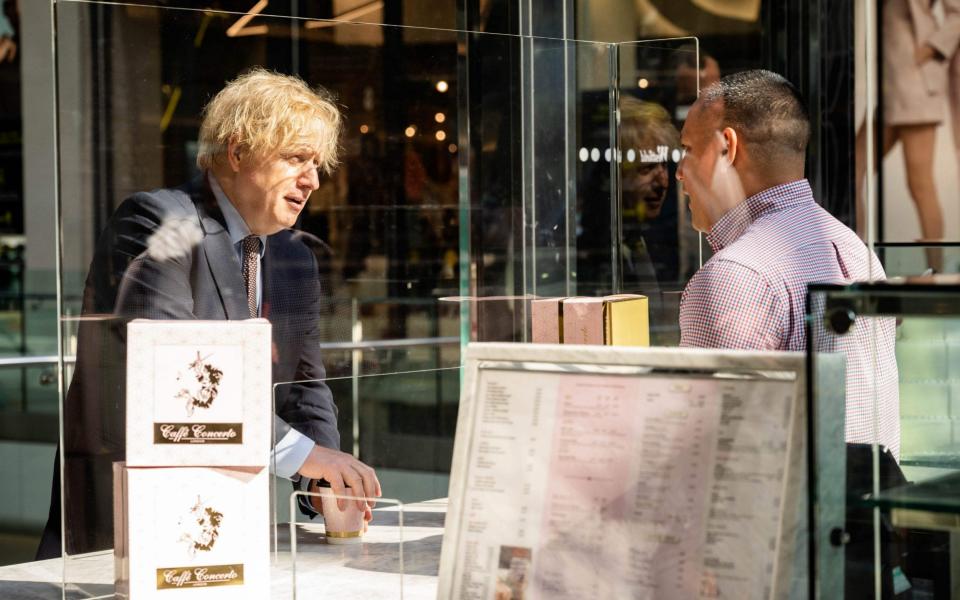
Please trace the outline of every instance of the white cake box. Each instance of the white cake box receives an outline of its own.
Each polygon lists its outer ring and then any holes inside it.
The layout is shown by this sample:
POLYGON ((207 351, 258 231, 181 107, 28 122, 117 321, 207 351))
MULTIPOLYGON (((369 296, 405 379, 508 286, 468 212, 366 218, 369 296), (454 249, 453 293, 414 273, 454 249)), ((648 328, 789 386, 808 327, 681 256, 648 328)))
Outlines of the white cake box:
POLYGON ((273 404, 271 390, 271 326, 264 318, 242 321, 168 321, 134 320, 127 327, 126 462, 129 467, 202 465, 209 466, 263 466, 269 464, 271 438, 273 427, 273 404))
POLYGON ((117 597, 139 600, 152 598, 205 600, 270 597, 269 534, 269 470, 265 468, 154 467, 133 469, 119 462, 114 464, 115 578, 117 597))

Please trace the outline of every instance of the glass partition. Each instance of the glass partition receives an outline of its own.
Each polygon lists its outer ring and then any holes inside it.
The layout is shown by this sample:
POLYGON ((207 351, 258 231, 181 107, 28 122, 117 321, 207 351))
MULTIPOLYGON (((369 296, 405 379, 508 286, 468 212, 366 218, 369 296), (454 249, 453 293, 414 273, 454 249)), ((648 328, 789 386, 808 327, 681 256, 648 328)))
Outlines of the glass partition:
MULTIPOLYGON (((863 44, 852 37, 854 16, 876 9, 876 3, 814 0, 724 2, 651 0, 389 0, 216 0, 202 4, 192 0, 0 0, 0 461, 10 465, 13 483, 0 498, 0 563, 30 560, 48 512, 47 500, 59 433, 58 404, 71 384, 87 274, 98 238, 121 201, 134 192, 179 185, 192 180, 201 108, 226 81, 254 64, 295 74, 333 89, 347 118, 342 168, 323 180, 296 227, 323 240, 314 247, 324 288, 320 335, 327 376, 349 376, 358 362, 352 343, 418 340, 419 350, 387 346, 360 359, 361 373, 411 369, 428 359, 413 354, 440 340, 442 361, 455 361, 461 349, 446 338, 525 340, 529 323, 526 300, 533 296, 639 291, 653 295, 653 343, 674 344, 680 287, 702 258, 680 202, 674 209, 673 163, 667 164, 667 196, 656 217, 629 198, 664 172, 632 162, 611 125, 628 96, 662 105, 679 128, 698 87, 739 70, 761 66, 783 74, 799 86, 814 121, 807 171, 819 203, 852 224, 854 104, 851 63, 863 44), (437 297, 470 298, 472 302, 436 302, 437 297), (633 43, 676 36, 686 41, 633 43), (697 35, 697 53, 682 49, 697 35)), ((883 215, 874 210, 874 222, 908 226, 897 239, 914 239, 912 196, 887 185, 883 215)), ((940 130, 934 170, 941 179, 953 153, 939 147, 950 137, 940 130)), ((887 184, 906 179, 888 169, 887 184)), ((887 163, 903 163, 896 149, 887 163)), ((941 195, 952 188, 937 180, 941 195)), ((110 331, 105 323, 84 328, 110 331)))
MULTIPOLYGON (((376 470, 385 494, 405 502, 420 502, 445 496, 450 470, 460 388, 461 368, 459 364, 440 368, 425 368, 382 373, 364 373, 359 370, 351 375, 320 380, 277 383, 273 386, 275 399, 287 396, 300 386, 324 386, 331 391, 337 407, 337 422, 341 450, 356 457, 376 470)), ((288 519, 283 502, 277 505, 276 523, 285 523, 288 519)), ((290 485, 280 481, 276 496, 283 499, 290 492, 290 485)), ((357 354, 367 354, 360 349, 357 354)))
POLYGON ((689 209, 681 186, 675 178, 681 155, 679 137, 687 112, 699 93, 700 80, 683 67, 700 64, 699 47, 695 37, 618 44, 617 52, 619 65, 616 84, 619 121, 617 136, 616 210, 609 231, 617 233, 620 250, 614 291, 647 295, 649 299, 651 344, 673 346, 679 343, 679 297, 687 281, 701 264, 705 243, 691 225, 689 209))
MULTIPOLYGON (((318 587, 320 578, 329 582, 334 569, 344 566, 369 573, 362 585, 375 597, 401 597, 402 593, 434 597, 448 488, 462 368, 458 366, 384 373, 357 374, 318 381, 275 384, 275 393, 303 384, 326 385, 337 399, 341 448, 375 469, 384 497, 368 499, 374 502, 368 529, 362 536, 362 544, 330 547, 326 513, 316 514, 303 506, 310 502, 315 512, 317 499, 331 493, 330 488, 308 492, 302 482, 292 485, 277 479, 274 522, 277 554, 274 566, 274 593, 286 598, 291 588, 286 568, 292 569, 293 590, 302 597, 318 587)), ((358 499, 348 491, 343 494, 332 493, 333 499, 358 499)))
POLYGON ((424 538, 423 530, 411 532, 404 524, 405 505, 399 501, 383 498, 373 499, 331 492, 328 488, 318 493, 296 492, 289 497, 290 512, 295 515, 295 507, 301 500, 322 505, 327 516, 323 526, 298 523, 295 516, 285 530, 290 575, 287 585, 274 585, 272 598, 314 598, 319 590, 327 590, 331 593, 343 593, 344 589, 361 596, 381 598, 427 597, 435 596, 435 588, 430 579, 409 576, 408 565, 421 559, 419 549, 424 538), (367 505, 369 500, 371 520, 367 523, 362 509, 356 506, 359 502, 367 505), (343 566, 364 576, 344 579, 343 566), (408 539, 413 532, 415 539, 408 539))
POLYGON ((676 344, 675 321, 679 289, 699 264, 698 237, 691 229, 673 176, 679 157, 678 131, 699 84, 694 77, 691 97, 682 95, 676 82, 677 65, 699 60, 695 39, 609 44, 523 37, 516 47, 509 38, 471 34, 461 75, 468 80, 466 112, 471 155, 461 157, 464 189, 461 195, 462 212, 461 233, 461 256, 468 260, 459 298, 472 323, 467 338, 476 341, 528 341, 530 332, 529 305, 530 298, 634 292, 650 294, 654 310, 653 328, 664 334, 653 343, 676 344), (508 135, 519 121, 523 131, 508 135), (623 147, 623 135, 635 148, 623 147), (502 69, 505 60, 517 70, 502 69), (638 146, 656 140, 651 149, 638 146))
POLYGON ((811 502, 818 535, 814 542, 817 570, 815 597, 884 598, 910 593, 924 597, 948 597, 956 571, 951 539, 960 507, 960 493, 956 484, 960 453, 956 435, 955 347, 959 329, 956 285, 926 285, 915 282, 911 285, 868 284, 851 286, 812 286, 809 300, 810 364, 815 371, 828 361, 844 360, 846 367, 846 385, 817 376, 811 388, 812 434, 817 441, 811 474, 811 502), (846 439, 846 449, 829 450, 831 444, 846 439), (832 420, 823 416, 841 406, 842 413, 832 420), (844 428, 831 433, 831 421, 844 428))
POLYGON ((484 341, 527 341, 530 335, 529 302, 531 297, 588 294, 613 287, 609 214, 617 210, 610 181, 614 171, 611 159, 611 134, 616 122, 609 81, 616 69, 614 44, 531 37, 498 36, 470 33, 459 70, 465 126, 461 143, 470 153, 461 155, 461 268, 466 270, 458 299, 471 324, 465 339, 484 341), (600 271, 584 276, 583 267, 600 267, 600 271), (595 264, 582 264, 585 255, 595 264))
MULTIPOLYGON (((260 315, 273 323, 271 355, 274 403, 278 415, 316 400, 328 414, 326 442, 378 469, 386 494, 408 503, 445 496, 459 399, 461 348, 468 340, 527 340, 529 328, 529 297, 640 291, 655 298, 660 343, 675 341, 674 315, 683 279, 692 267, 681 202, 672 177, 678 153, 675 134, 683 113, 677 65, 699 60, 694 39, 625 45, 328 19, 292 11, 196 9, 187 4, 61 0, 56 6, 60 358, 62 369, 61 453, 58 459, 67 583, 82 581, 81 560, 114 546, 113 465, 125 457, 125 410, 134 392, 125 385, 126 324, 131 318, 231 320, 260 315), (257 252, 245 254, 229 208, 253 231, 231 176, 216 176, 198 139, 204 107, 227 82, 257 66, 330 89, 343 116, 339 168, 286 190, 279 206, 297 205, 289 231, 263 236, 257 252), (654 146, 647 148, 646 126, 631 122, 629 135, 619 132, 633 95, 638 103, 669 103, 654 146), (245 283, 243 259, 256 263, 256 284, 245 283), (663 223, 649 223, 658 202, 666 206, 663 223), (651 179, 659 198, 647 198, 640 179, 651 179), (621 93, 616 81, 637 80, 637 88, 621 93), (660 258, 640 261, 641 246, 660 258)), ((237 154, 216 155, 238 174, 252 168, 241 143, 237 154)), ((283 483, 272 490, 275 523, 292 517, 282 513, 290 488, 283 483)), ((299 156, 277 153, 288 164, 299 156)))
MULTIPOLYGON (((456 414, 461 331, 459 307, 435 299, 459 292, 459 182, 458 42, 464 34, 450 30, 405 28, 261 15, 237 26, 245 13, 68 0, 57 7, 59 93, 61 354, 66 365, 79 355, 80 365, 64 373, 62 478, 67 586, 81 598, 86 558, 109 552, 114 545, 111 463, 122 458, 124 443, 124 325, 131 316, 222 319, 203 302, 222 299, 230 317, 230 289, 192 290, 190 314, 177 313, 182 303, 163 282, 141 278, 135 282, 161 299, 140 305, 122 304, 131 276, 126 264, 154 246, 149 215, 142 221, 136 211, 140 199, 121 201, 142 190, 205 184, 195 166, 202 106, 229 80, 253 66, 300 75, 305 81, 331 89, 344 116, 340 169, 320 179, 297 223, 302 272, 295 280, 285 271, 299 264, 270 239, 263 253, 259 313, 273 321, 276 406, 327 386, 338 410, 341 448, 378 468, 388 489, 403 487, 405 500, 444 497, 456 414), (363 376, 398 372, 389 382, 363 376), (323 362, 305 363, 308 353, 323 362)), ((208 248, 185 229, 175 229, 172 243, 184 242, 200 261, 208 248)), ((280 481, 271 496, 286 498, 292 490, 280 481)))

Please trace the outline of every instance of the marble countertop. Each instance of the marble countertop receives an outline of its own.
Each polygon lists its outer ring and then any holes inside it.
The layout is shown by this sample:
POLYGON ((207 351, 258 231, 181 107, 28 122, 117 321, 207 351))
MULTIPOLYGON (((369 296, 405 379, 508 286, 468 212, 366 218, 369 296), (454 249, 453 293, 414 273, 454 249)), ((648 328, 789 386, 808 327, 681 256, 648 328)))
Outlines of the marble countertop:
MULTIPOLYGON (((324 596, 347 600, 369 600, 373 598, 435 599, 437 594, 439 560, 447 502, 443 499, 404 505, 401 529, 398 509, 393 507, 375 510, 375 518, 361 545, 336 546, 325 544, 322 524, 298 523, 296 569, 290 549, 289 526, 280 526, 277 531, 278 551, 272 554, 272 600, 292 599, 295 586, 298 598, 315 598, 319 589, 329 591, 324 596)), ((54 559, 0 567, 0 597, 5 600, 88 599, 113 597, 113 556, 111 552, 100 552, 67 559, 54 559), (69 583, 64 597, 61 591, 61 580, 65 572, 69 583)))

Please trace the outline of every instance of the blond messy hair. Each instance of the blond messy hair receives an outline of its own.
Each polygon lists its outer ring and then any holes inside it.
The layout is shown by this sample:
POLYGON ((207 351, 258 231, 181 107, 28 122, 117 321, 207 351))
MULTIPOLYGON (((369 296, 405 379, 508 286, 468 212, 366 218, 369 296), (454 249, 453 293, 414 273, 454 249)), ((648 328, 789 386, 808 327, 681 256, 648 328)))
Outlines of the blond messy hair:
POLYGON ((671 150, 679 145, 679 133, 673 123, 667 110, 658 104, 628 96, 622 98, 620 106, 621 139, 623 146, 667 145, 671 150))
POLYGON ((199 137, 198 168, 208 170, 221 159, 232 140, 243 150, 263 159, 282 149, 290 146, 318 128, 320 133, 318 150, 321 170, 329 174, 338 164, 339 140, 342 124, 341 114, 329 92, 321 87, 311 88, 299 77, 272 72, 259 67, 247 71, 228 83, 205 107, 199 137))

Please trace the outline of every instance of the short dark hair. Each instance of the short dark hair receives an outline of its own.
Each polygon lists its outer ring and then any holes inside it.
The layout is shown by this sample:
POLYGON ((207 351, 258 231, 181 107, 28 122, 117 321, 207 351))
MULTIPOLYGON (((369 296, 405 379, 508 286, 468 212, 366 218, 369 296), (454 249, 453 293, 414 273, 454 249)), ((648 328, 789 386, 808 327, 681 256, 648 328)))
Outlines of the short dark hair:
POLYGON ((703 92, 701 99, 706 106, 719 103, 721 127, 731 127, 751 145, 759 151, 754 156, 762 163, 770 165, 781 159, 803 158, 810 135, 810 120, 802 98, 797 88, 782 76, 770 71, 757 69, 735 73, 724 77, 703 92))

